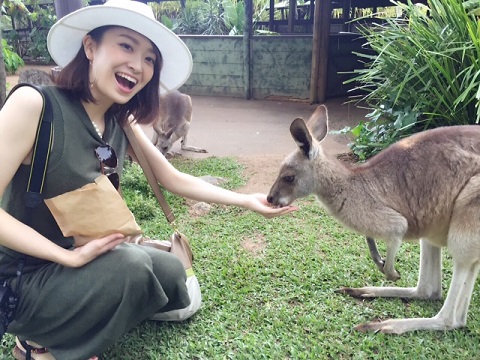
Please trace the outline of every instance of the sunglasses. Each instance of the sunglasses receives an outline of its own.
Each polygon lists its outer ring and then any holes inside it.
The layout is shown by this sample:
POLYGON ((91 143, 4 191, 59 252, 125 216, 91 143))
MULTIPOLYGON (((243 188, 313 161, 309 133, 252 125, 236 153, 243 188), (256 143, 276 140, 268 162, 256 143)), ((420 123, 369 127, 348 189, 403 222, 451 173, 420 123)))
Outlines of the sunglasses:
POLYGON ((107 176, 113 185, 118 191, 119 187, 119 175, 115 170, 118 164, 118 160, 114 150, 111 146, 107 144, 108 145, 103 145, 99 146, 95 149, 95 153, 99 161, 100 161, 102 174, 107 175, 107 176))

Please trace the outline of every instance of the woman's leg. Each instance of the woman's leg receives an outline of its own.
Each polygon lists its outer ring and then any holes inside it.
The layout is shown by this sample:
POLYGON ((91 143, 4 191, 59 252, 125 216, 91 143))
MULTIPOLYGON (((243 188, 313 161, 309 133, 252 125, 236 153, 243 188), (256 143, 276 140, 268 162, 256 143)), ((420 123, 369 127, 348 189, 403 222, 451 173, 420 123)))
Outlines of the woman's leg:
POLYGON ((187 307, 190 303, 188 292, 185 284, 186 282, 186 274, 182 263, 173 255, 164 251, 147 246, 143 246, 137 245, 150 256, 152 263, 152 268, 158 279, 169 300, 167 304, 158 310, 163 312, 187 307), (165 255, 166 254, 175 260, 176 266, 164 267, 165 255), (182 273, 182 277, 178 275, 182 273))
POLYGON ((179 261, 169 253, 159 252, 152 255, 139 246, 131 244, 122 244, 113 250, 103 255, 81 268, 73 269, 54 264, 47 265, 35 272, 25 275, 17 317, 10 325, 9 331, 20 336, 21 340, 32 340, 47 347, 55 358, 64 360, 85 359, 100 353, 131 328, 160 309, 166 307, 183 306, 184 301, 182 293, 186 293, 186 288, 182 290, 181 285, 185 280, 185 273, 179 261), (169 296, 174 298, 183 305, 169 305, 173 300, 169 296))

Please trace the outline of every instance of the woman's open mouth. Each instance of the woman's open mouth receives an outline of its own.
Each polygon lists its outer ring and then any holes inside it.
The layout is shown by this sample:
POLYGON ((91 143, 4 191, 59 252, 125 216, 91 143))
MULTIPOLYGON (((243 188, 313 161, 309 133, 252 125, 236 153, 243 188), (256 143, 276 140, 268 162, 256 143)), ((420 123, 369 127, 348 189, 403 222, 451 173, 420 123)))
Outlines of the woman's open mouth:
POLYGON ((138 80, 126 74, 122 73, 116 73, 115 75, 117 82, 121 87, 129 90, 133 89, 136 84, 137 84, 138 80))

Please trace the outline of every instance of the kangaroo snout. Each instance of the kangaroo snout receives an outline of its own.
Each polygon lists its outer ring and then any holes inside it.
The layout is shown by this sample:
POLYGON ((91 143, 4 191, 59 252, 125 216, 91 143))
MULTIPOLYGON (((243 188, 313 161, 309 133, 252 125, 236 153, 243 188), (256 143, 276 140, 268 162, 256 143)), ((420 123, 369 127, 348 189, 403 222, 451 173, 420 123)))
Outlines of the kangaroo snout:
POLYGON ((271 204, 276 207, 281 207, 285 206, 290 205, 291 201, 288 201, 282 194, 281 188, 279 185, 280 181, 281 183, 280 177, 279 178, 272 186, 269 192, 267 197, 267 201, 271 204))
POLYGON ((290 205, 293 201, 291 201, 285 197, 281 196, 278 192, 274 190, 270 190, 270 191, 267 197, 267 201, 272 205, 276 207, 282 207, 290 205))
POLYGON ((275 203, 275 199, 274 196, 269 194, 267 197, 267 199, 268 203, 269 203, 275 206, 277 206, 280 205, 275 203))

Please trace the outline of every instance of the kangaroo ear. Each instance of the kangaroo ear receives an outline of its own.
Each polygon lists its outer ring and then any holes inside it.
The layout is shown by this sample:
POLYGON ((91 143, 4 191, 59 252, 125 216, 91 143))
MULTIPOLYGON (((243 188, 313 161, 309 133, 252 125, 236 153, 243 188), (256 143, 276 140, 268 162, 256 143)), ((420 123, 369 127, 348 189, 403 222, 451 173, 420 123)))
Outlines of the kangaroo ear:
POLYGON ((312 115, 308 121, 307 125, 316 140, 320 141, 324 139, 328 132, 328 111, 326 105, 320 105, 312 115))
POLYGON ((301 118, 296 118, 292 123, 290 127, 290 131, 293 138, 306 157, 309 158, 310 154, 310 151, 312 147, 312 137, 303 119, 301 118))

